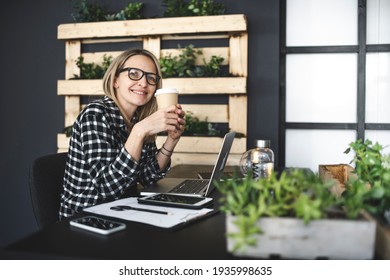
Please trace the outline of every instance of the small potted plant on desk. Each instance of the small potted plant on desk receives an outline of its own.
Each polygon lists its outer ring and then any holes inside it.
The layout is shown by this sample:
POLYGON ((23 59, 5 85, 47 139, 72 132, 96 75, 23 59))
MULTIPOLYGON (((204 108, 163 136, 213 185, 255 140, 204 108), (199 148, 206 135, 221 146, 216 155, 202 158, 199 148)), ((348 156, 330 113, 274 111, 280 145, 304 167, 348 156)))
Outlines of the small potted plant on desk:
POLYGON ((328 190, 332 187, 333 181, 324 182, 316 173, 309 174, 301 169, 292 169, 283 171, 279 174, 273 173, 270 178, 255 180, 250 174, 243 179, 227 180, 216 184, 222 195, 222 211, 226 213, 226 226, 227 250, 235 256, 257 258, 317 259, 371 259, 374 255, 375 231, 375 223, 366 219, 361 218, 358 209, 361 205, 354 207, 355 213, 348 213, 348 209, 342 206, 346 203, 354 203, 352 199, 346 198, 338 198, 328 190))

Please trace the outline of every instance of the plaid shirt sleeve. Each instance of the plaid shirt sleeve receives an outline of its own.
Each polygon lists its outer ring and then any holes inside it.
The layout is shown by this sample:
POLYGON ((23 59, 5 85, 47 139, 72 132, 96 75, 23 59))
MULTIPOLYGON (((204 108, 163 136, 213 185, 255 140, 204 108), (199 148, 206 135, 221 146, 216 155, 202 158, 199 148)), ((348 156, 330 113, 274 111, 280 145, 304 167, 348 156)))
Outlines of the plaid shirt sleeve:
POLYGON ((124 147, 124 143, 127 139, 128 134, 120 130, 111 116, 98 109, 91 107, 81 116, 75 124, 71 139, 68 160, 64 178, 64 189, 61 200, 60 217, 68 217, 80 211, 84 208, 108 200, 119 199, 128 189, 136 186, 137 182, 147 185, 164 177, 169 167, 164 170, 160 170, 156 157, 158 151, 155 143, 145 143, 142 149, 140 162, 136 162, 126 150, 124 147))

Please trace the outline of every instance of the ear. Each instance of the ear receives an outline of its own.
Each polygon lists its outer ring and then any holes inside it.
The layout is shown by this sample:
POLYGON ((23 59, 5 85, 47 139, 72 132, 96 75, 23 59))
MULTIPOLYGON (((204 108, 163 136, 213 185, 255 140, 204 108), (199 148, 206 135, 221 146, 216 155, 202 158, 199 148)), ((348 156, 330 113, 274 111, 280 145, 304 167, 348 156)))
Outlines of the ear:
POLYGON ((117 78, 115 78, 113 83, 113 87, 116 89, 119 88, 119 84, 117 80, 117 78))

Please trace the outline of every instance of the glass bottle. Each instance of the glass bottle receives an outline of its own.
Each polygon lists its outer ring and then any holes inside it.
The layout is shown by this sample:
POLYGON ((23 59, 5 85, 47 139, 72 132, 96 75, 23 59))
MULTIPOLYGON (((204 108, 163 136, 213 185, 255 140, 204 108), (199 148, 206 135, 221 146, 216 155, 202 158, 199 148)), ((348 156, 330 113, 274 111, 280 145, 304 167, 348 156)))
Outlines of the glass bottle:
POLYGON ((243 175, 246 176, 251 170, 253 178, 257 179, 262 178, 269 178, 274 169, 274 152, 270 149, 270 145, 271 141, 269 140, 255 140, 256 148, 249 150, 242 155, 240 162, 240 168, 243 175))

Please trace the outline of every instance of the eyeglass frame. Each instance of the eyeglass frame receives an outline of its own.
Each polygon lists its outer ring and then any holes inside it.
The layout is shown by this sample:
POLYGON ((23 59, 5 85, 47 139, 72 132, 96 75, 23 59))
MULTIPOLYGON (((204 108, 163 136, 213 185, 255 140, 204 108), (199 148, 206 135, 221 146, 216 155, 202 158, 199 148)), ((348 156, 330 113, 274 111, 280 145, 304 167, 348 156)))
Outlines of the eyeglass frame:
POLYGON ((151 72, 147 72, 135 67, 125 67, 127 68, 123 68, 118 71, 118 75, 123 72, 126 71, 128 71, 128 76, 130 80, 137 81, 141 80, 144 76, 146 76, 146 80, 148 84, 153 86, 158 85, 159 81, 161 80, 161 78, 158 74, 151 72), (130 77, 130 70, 131 70, 134 69, 140 71, 141 71, 142 74, 140 78, 138 79, 134 79, 130 77), (151 74, 156 76, 156 82, 155 84, 151 84, 148 79, 148 75, 150 75, 151 74))

